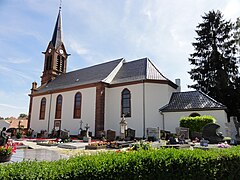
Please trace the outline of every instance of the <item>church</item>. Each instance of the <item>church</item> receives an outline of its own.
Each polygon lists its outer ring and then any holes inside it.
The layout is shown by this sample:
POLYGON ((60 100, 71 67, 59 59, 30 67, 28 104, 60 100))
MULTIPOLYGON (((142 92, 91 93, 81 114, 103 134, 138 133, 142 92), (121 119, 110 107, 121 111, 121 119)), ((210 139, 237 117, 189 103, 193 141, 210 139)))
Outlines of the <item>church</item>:
POLYGON ((60 7, 57 17, 56 23, 52 37, 44 53, 44 67, 42 75, 40 87, 33 81, 30 95, 29 116, 28 127, 37 132, 45 129, 49 134, 53 130, 65 129, 69 131, 71 135, 78 135, 80 127, 84 128, 88 124, 93 136, 99 137, 103 131, 110 129, 116 131, 116 135, 119 135, 120 128, 119 124, 124 115, 128 127, 134 129, 136 133, 136 137, 146 137, 147 128, 155 127, 164 130, 175 132, 175 128, 179 126, 179 119, 183 116, 188 116, 193 113, 197 113, 201 115, 213 115, 217 120, 221 127, 224 135, 224 127, 227 120, 226 111, 226 107, 203 93, 198 91, 181 92, 180 81, 178 78, 173 82, 164 76, 157 68, 150 59, 144 58, 128 61, 122 58, 111 60, 107 62, 73 71, 67 73, 67 62, 69 55, 63 42, 61 10, 60 7))

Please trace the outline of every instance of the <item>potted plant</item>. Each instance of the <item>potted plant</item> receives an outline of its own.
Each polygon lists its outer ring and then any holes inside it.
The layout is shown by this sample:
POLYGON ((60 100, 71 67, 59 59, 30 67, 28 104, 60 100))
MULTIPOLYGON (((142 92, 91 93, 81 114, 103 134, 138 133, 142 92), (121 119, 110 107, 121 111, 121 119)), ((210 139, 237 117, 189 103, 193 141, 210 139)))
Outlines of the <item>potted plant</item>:
POLYGON ((7 143, 6 145, 2 146, 0 146, 0 163, 2 162, 6 162, 10 161, 12 154, 15 153, 16 149, 15 145, 14 147, 12 143, 7 143))
POLYGON ((18 139, 22 138, 22 132, 17 132, 16 137, 18 139))

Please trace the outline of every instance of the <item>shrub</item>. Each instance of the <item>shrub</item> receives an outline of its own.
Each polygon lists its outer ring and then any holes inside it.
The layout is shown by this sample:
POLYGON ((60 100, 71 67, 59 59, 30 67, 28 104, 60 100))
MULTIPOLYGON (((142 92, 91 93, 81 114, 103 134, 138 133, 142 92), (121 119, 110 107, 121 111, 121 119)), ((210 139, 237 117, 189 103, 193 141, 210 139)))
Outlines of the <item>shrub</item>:
POLYGON ((17 132, 16 137, 18 139, 22 138, 22 132, 17 132))
POLYGON ((11 179, 92 179, 169 179, 237 179, 240 175, 240 170, 239 166, 240 162, 240 147, 233 147, 228 149, 218 149, 205 151, 201 150, 193 150, 163 149, 152 149, 118 153, 112 152, 86 156, 79 156, 71 158, 67 160, 62 160, 50 162, 25 161, 18 163, 11 163, 0 166, 0 180, 11 179))
POLYGON ((196 131, 197 132, 201 132, 203 127, 207 124, 210 123, 215 123, 216 121, 214 117, 210 116, 197 116, 195 117, 182 117, 180 120, 180 127, 184 127, 189 128, 190 132, 196 131))

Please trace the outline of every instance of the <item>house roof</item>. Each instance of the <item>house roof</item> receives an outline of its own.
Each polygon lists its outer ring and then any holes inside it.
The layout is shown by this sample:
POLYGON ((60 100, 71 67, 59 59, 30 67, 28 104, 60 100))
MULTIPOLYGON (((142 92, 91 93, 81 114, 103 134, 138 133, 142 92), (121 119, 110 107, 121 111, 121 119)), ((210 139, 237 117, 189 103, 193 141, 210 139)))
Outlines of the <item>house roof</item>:
POLYGON ((163 80, 170 81, 162 75, 159 71, 148 58, 142 58, 144 59, 140 59, 129 62, 124 62, 121 68, 118 72, 115 77, 111 83, 112 84, 128 82, 140 80, 144 80, 148 79, 155 80, 163 80))
POLYGON ((7 120, 10 124, 11 125, 7 128, 19 128, 18 125, 19 125, 19 121, 20 121, 20 125, 24 127, 25 128, 27 128, 28 120, 26 119, 9 119, 11 120, 7 120))
POLYGON ((175 84, 162 75, 159 71, 148 58, 144 58, 128 62, 126 62, 123 58, 119 59, 100 64, 93 66, 62 74, 58 76, 54 79, 46 84, 39 87, 35 93, 35 94, 42 93, 62 89, 74 87, 81 85, 86 85, 88 84, 102 82, 110 84, 115 84, 135 81, 142 80, 160 80, 168 82, 175 85, 177 87, 175 84))
POLYGON ((210 97, 204 93, 200 91, 189 91, 187 92, 176 92, 172 93, 172 95, 170 99, 169 104, 165 105, 164 107, 160 108, 160 111, 165 112, 172 112, 177 111, 175 112, 181 111, 194 110, 221 109, 226 109, 226 106, 218 102, 210 97))
POLYGON ((67 88, 82 85, 100 82, 108 76, 116 67, 123 59, 118 59, 112 61, 93 66, 66 73, 58 76, 53 80, 48 83, 41 86, 37 89, 37 93, 40 93, 55 90, 67 88))

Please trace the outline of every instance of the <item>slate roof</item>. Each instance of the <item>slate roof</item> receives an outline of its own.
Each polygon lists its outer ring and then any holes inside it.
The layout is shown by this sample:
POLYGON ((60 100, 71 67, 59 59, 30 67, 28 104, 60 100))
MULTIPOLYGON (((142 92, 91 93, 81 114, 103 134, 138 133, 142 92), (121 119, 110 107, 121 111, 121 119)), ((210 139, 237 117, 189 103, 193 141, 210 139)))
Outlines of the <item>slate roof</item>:
POLYGON ((157 80, 163 80, 170 81, 162 75, 159 71, 148 58, 144 58, 142 59, 141 59, 129 62, 124 62, 121 68, 112 81, 111 84, 114 84, 128 82, 140 80, 152 79, 157 80))
POLYGON ((53 80, 46 84, 39 87, 35 93, 42 93, 54 90, 64 89, 81 85, 85 85, 93 83, 103 82, 111 84, 115 84, 135 81, 142 80, 152 79, 153 80, 163 80, 175 85, 175 84, 163 76, 159 71, 148 58, 144 58, 128 62, 125 62, 123 58, 104 63, 86 68, 74 71, 59 75, 53 80), (113 79, 109 79, 108 77, 110 74, 113 75, 113 79), (118 67, 121 66, 118 71, 118 67), (113 71, 116 70, 116 72, 113 71))
POLYGON ((165 112, 174 112, 190 110, 197 110, 216 109, 227 109, 225 108, 227 107, 213 99, 204 93, 200 91, 190 91, 186 92, 176 92, 172 93, 172 95, 170 99, 169 104, 165 105, 164 107, 160 108, 160 111, 165 112))
POLYGON ((61 10, 60 8, 59 11, 56 22, 53 34, 52 39, 51 41, 53 45, 55 48, 56 49, 61 45, 63 41, 62 26, 61 10))
POLYGON ((67 88, 82 85, 100 82, 108 76, 114 69, 123 59, 118 59, 112 61, 93 66, 85 68, 59 75, 53 80, 49 82, 49 83, 39 87, 36 93, 41 93, 54 90, 67 88))

